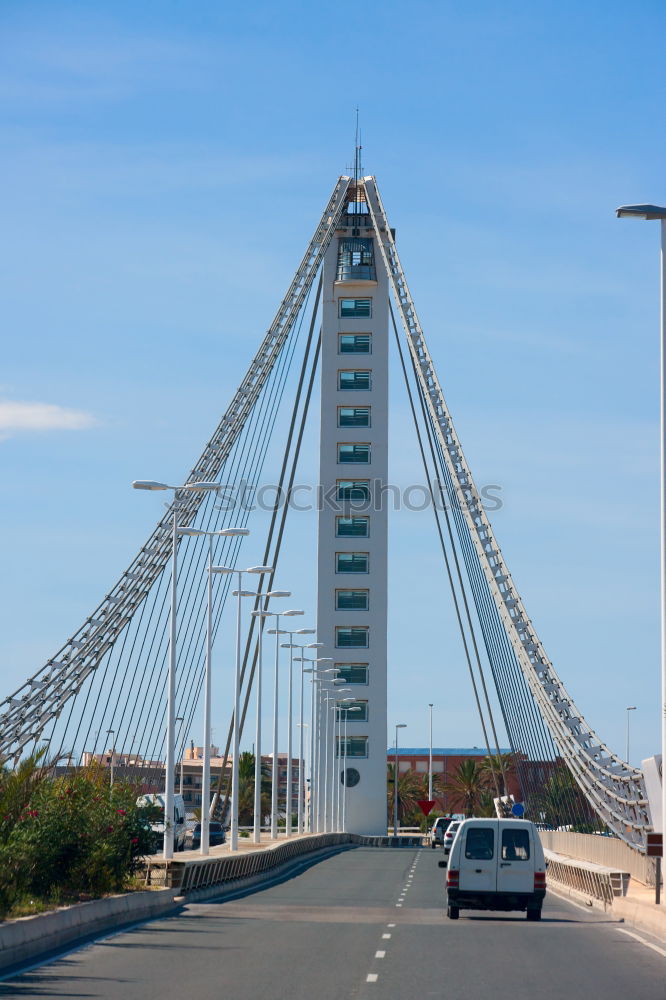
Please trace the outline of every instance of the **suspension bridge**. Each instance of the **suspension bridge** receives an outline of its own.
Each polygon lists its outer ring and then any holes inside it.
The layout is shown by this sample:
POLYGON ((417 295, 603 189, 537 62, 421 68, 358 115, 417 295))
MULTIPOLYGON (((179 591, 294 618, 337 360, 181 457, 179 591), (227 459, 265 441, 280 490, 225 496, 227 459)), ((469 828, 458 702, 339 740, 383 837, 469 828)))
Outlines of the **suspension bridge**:
MULTIPOLYGON (((393 352, 404 382, 426 482, 432 484, 432 510, 442 562, 441 600, 451 599, 499 799, 505 788, 500 746, 509 746, 515 758, 527 817, 540 820, 548 785, 559 774, 561 823, 605 830, 643 854, 653 823, 643 774, 605 744, 589 723, 550 660, 506 563, 459 439, 410 290, 375 176, 362 176, 358 149, 354 173, 337 179, 277 312, 220 420, 150 537, 80 627, 0 705, 0 757, 11 764, 46 740, 52 757, 78 762, 84 752, 99 753, 106 732, 114 732, 114 750, 144 775, 150 762, 164 762, 167 743, 165 716, 170 639, 177 653, 172 721, 181 756, 199 704, 206 661, 206 600, 208 552, 195 533, 210 533, 213 564, 239 568, 251 506, 220 502, 261 479, 279 412, 288 412, 275 504, 268 523, 254 601, 239 633, 239 690, 230 714, 224 757, 228 761, 248 727, 258 674, 260 640, 274 605, 273 590, 306 423, 316 418, 311 405, 316 377, 321 378, 320 488, 332 499, 319 510, 317 660, 333 662, 360 712, 331 750, 331 784, 344 783, 350 832, 386 832, 386 513, 380 499, 387 482, 389 349, 393 352), (177 610, 172 618, 170 581, 178 553, 177 610), (290 372, 296 379, 296 392, 286 391, 290 372)), ((323 791, 326 701, 319 697, 314 709, 308 829, 326 831, 334 822, 323 791)), ((233 592, 234 574, 211 575, 212 640, 233 592)), ((212 807, 222 810, 231 793, 224 768, 212 807)))

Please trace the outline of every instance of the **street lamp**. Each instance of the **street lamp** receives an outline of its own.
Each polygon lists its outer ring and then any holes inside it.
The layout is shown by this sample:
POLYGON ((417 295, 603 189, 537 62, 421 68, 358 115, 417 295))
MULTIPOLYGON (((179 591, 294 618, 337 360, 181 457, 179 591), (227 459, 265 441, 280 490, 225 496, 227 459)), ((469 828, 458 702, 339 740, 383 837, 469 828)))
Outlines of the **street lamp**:
POLYGON ((394 828, 393 826, 394 837, 398 836, 398 825, 399 821, 398 808, 398 771, 399 767, 398 752, 398 729, 402 728, 406 728, 406 724, 395 724, 395 737, 394 776, 394 828))
POLYGON ((174 495, 172 527, 172 559, 168 678, 167 695, 166 769, 165 780, 165 812, 163 857, 167 860, 173 858, 174 836, 175 720, 176 678, 177 610, 177 564, 178 510, 177 493, 184 491, 217 491, 221 484, 206 481, 189 482, 181 486, 172 486, 161 482, 145 480, 137 480, 132 483, 132 488, 150 491, 172 491, 174 495))
MULTIPOLYGON (((291 759, 292 709, 292 676, 293 662, 301 662, 300 676, 299 723, 300 728, 299 741, 298 800, 297 811, 297 831, 300 835, 303 831, 303 797, 304 793, 303 730, 303 708, 304 684, 303 657, 293 657, 293 650, 298 648, 302 651, 307 648, 318 648, 324 644, 318 643, 303 644, 293 642, 294 635, 304 635, 315 634, 316 629, 303 628, 293 631, 285 630, 289 633, 290 642, 281 644, 282 648, 290 648, 290 664, 288 720, 289 739, 288 755, 289 759, 287 789, 287 801, 291 804, 292 790, 291 759)), ((291 836, 291 806, 289 806, 286 822, 286 835, 291 836)))
POLYGON ((328 673, 338 673, 339 669, 334 667, 326 668, 318 668, 316 664, 326 662, 332 662, 332 657, 319 657, 309 662, 314 665, 310 668, 306 668, 303 672, 312 674, 311 681, 311 713, 310 717, 311 727, 310 739, 311 743, 310 754, 310 791, 309 832, 320 832, 320 755, 320 722, 318 682, 324 679, 328 673))
POLYGON ((428 798, 431 802, 433 798, 433 738, 432 736, 433 728, 432 724, 433 720, 432 709, 433 711, 433 703, 429 703, 429 764, 428 787, 428 798))
POLYGON ((232 768, 232 802, 230 832, 230 852, 238 849, 238 818, 239 766, 238 762, 240 733, 240 679, 241 645, 242 579, 243 573, 263 575, 274 572, 273 567, 263 566, 251 567, 245 570, 240 570, 234 567, 218 566, 211 567, 211 572, 226 574, 238 574, 238 589, 234 593, 237 597, 236 650, 234 681, 233 747, 232 768))
MULTIPOLYGON (((666 404, 665 400, 666 390, 666 207, 646 204, 621 206, 616 211, 617 218, 635 218, 645 220, 659 220, 661 236, 660 272, 660 481, 660 614, 661 636, 661 741, 662 767, 666 767, 666 404)), ((666 839, 666 780, 662 780, 662 804, 661 827, 662 835, 666 839)))
MULTIPOLYGON (((261 750, 262 728, 262 687, 263 665, 263 618, 269 617, 273 612, 259 609, 252 612, 252 616, 258 619, 258 643, 257 666, 256 699, 255 759, 253 829, 253 841, 258 844, 261 842, 261 803, 262 755, 261 750)), ((260 598, 289 597, 291 592, 281 591, 270 591, 264 594, 243 592, 243 596, 254 596, 260 598)))
POLYGON ((341 808, 341 787, 343 783, 343 779, 337 762, 342 760, 342 749, 341 745, 342 729, 342 712, 344 709, 344 703, 354 701, 352 697, 336 700, 335 713, 336 730, 334 741, 333 764, 334 790, 334 828, 335 832, 341 832, 342 813, 341 808))
MULTIPOLYGON (((282 632, 279 628, 279 618, 303 615, 305 611, 292 609, 281 613, 275 613, 275 628, 268 630, 269 634, 275 634, 274 696, 273 717, 273 759, 271 793, 271 839, 277 839, 278 833, 278 795, 279 773, 278 750, 278 706, 279 684, 279 651, 280 647, 279 636, 282 632)), ((291 803, 287 803, 287 811, 290 811, 291 803)), ((292 762, 288 761, 288 773, 292 762)), ((291 672, 291 657, 290 659, 290 674, 291 672)))
MULTIPOLYGON (((324 832, 331 832, 333 824, 333 811, 334 791, 333 782, 335 767, 335 761, 332 744, 335 738, 335 718, 331 727, 331 734, 329 738, 329 721, 331 713, 331 706, 336 704, 336 693, 335 688, 324 690, 323 695, 325 706, 324 760, 324 832)), ((335 678, 327 679, 332 686, 338 683, 335 678)), ((347 691, 352 689, 344 688, 340 691, 347 691)))
MULTIPOLYGON (((179 794, 183 796, 184 772, 184 746, 181 752, 180 771, 179 794)), ((180 716, 176 716, 173 723, 184 722, 184 717, 180 716)), ((179 739, 180 737, 181 727, 179 727, 179 739)))
POLYGON ((111 729, 106 730, 107 736, 113 736, 114 738, 111 742, 112 747, 111 750, 110 775, 110 787, 113 788, 114 778, 114 767, 115 745, 115 731, 111 729))
POLYGON ((637 707, 635 706, 630 706, 626 708, 627 717, 626 730, 626 760, 629 764, 630 740, 630 712, 635 711, 637 707))
POLYGON ((357 706, 345 708, 344 725, 343 756, 343 785, 344 789, 343 794, 342 817, 342 833, 346 832, 346 813, 347 791, 347 742, 348 738, 347 733, 347 726, 348 716, 350 712, 361 712, 361 708, 357 706))
MULTIPOLYGON (((177 529, 179 534, 185 536, 207 536, 208 540, 206 652, 205 665, 204 690, 204 750, 202 776, 201 809, 201 829, 200 852, 204 856, 209 854, 210 806, 211 715, 212 632, 213 569, 213 538, 218 537, 236 537, 249 535, 249 529, 231 528, 210 531, 186 527, 177 529)), ((181 763, 181 787, 182 785, 182 761, 181 763)))

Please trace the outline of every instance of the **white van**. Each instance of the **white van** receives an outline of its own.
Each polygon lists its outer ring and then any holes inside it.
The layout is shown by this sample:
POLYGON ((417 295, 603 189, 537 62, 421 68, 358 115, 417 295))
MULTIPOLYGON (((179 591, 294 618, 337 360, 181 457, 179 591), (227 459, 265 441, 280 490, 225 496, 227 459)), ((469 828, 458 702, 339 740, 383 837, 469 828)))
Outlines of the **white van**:
MULTIPOLYGON (((447 883, 447 916, 451 919, 458 919, 460 909, 502 910, 526 910, 527 920, 539 920, 546 889, 546 866, 543 850, 537 830, 531 822, 517 819, 494 819, 472 818, 462 822, 456 834, 448 860, 447 883)), ((447 862, 439 861, 439 867, 446 867, 447 862)))
MULTIPOLYGON (((154 806, 161 810, 161 819, 150 824, 154 837, 153 849, 156 854, 162 848, 164 836, 164 824, 165 792, 159 793, 151 793, 139 796, 137 802, 137 806, 154 806)), ((174 846, 174 851, 184 851, 186 840, 186 814, 183 795, 174 794, 174 816, 173 820, 174 846)))

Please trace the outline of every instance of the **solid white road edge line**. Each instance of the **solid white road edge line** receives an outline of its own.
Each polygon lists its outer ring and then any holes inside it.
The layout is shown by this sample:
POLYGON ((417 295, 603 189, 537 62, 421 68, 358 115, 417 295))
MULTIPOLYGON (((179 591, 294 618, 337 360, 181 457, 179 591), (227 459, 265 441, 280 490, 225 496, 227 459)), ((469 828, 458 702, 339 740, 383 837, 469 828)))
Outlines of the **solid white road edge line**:
POLYGON ((616 930, 632 938, 641 943, 645 946, 653 950, 664 957, 666 957, 666 950, 661 948, 645 939, 639 935, 623 928, 617 927, 616 930))

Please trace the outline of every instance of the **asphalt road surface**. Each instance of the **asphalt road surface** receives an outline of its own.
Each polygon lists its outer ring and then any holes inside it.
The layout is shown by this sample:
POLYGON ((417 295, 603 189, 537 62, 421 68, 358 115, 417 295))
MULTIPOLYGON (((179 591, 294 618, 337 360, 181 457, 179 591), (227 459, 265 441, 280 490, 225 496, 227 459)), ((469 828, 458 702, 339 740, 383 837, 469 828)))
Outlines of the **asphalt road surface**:
POLYGON ((253 1000, 411 1000, 434 997, 444 1000, 503 1000, 666 1000, 666 948, 638 940, 639 935, 598 911, 586 911, 550 893, 540 923, 527 923, 524 914, 463 913, 457 922, 447 920, 443 912, 443 872, 437 866, 441 851, 360 848, 335 855, 271 887, 226 901, 189 904, 176 916, 157 920, 100 940, 1 983, 0 996, 120 1000, 221 1000, 232 997, 253 1000))

